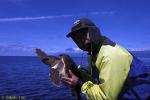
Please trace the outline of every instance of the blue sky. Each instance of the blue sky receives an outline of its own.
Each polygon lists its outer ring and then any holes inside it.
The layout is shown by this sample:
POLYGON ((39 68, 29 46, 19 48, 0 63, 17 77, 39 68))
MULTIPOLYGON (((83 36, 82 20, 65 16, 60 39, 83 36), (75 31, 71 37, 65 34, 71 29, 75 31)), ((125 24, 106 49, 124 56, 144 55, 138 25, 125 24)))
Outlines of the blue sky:
POLYGON ((0 55, 34 55, 33 48, 40 48, 48 52, 63 52, 70 49, 67 48, 75 48, 75 50, 78 50, 76 45, 72 40, 65 37, 68 32, 69 32, 72 25, 75 20, 82 17, 91 18, 89 19, 93 20, 100 29, 103 35, 105 35, 117 43, 123 46, 128 49, 138 50, 149 49, 150 47, 150 9, 149 4, 150 6, 150 0, 0 0, 0 55))

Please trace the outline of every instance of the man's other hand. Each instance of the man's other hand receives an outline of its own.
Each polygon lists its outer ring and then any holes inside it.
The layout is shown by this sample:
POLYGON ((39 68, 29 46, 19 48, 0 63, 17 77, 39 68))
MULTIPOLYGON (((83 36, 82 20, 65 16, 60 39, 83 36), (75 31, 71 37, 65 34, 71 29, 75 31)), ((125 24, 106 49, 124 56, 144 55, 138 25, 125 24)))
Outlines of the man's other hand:
POLYGON ((71 70, 69 70, 70 76, 71 77, 63 76, 62 76, 61 80, 65 83, 72 87, 75 87, 78 83, 79 78, 75 75, 73 74, 71 70))

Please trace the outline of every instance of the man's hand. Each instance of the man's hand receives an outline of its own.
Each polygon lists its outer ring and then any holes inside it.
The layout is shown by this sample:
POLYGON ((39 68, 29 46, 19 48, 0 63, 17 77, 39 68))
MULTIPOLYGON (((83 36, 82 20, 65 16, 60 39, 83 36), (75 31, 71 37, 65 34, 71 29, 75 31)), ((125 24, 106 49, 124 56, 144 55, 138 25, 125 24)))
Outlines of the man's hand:
POLYGON ((79 78, 75 75, 73 74, 71 70, 69 70, 70 76, 71 77, 68 77, 62 76, 61 80, 65 83, 72 87, 76 86, 78 82, 79 78))

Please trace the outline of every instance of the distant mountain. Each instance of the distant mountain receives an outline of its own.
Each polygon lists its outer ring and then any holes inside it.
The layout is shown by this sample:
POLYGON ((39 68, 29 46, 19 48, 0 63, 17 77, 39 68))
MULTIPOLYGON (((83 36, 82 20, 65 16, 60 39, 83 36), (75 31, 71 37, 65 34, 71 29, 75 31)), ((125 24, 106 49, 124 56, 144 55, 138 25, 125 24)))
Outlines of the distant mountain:
MULTIPOLYGON (((12 44, 14 45, 0 45, 0 56, 36 56, 35 50, 34 49, 36 48, 31 47, 27 47, 23 45, 18 44, 16 45, 12 44)), ((72 48, 62 49, 56 48, 54 49, 55 48, 51 49, 48 51, 45 50, 45 52, 49 54, 50 55, 58 55, 64 53, 74 57, 80 57, 82 56, 87 57, 87 52, 83 52, 81 49, 77 48, 72 48)), ((131 52, 137 56, 140 57, 150 57, 150 49, 130 49, 130 53, 131 52)))
POLYGON ((74 52, 78 53, 82 52, 82 50, 78 48, 68 48, 64 51, 67 52, 74 52))
POLYGON ((145 50, 147 51, 131 51, 133 54, 139 57, 150 58, 150 50, 145 50))
POLYGON ((132 51, 150 51, 150 48, 130 48, 127 50, 132 51))
POLYGON ((84 52, 78 48, 68 48, 62 51, 56 52, 54 53, 55 52, 51 53, 48 54, 57 55, 62 54, 64 54, 62 53, 67 54, 73 57, 79 57, 84 56, 84 58, 87 54, 88 53, 84 52))

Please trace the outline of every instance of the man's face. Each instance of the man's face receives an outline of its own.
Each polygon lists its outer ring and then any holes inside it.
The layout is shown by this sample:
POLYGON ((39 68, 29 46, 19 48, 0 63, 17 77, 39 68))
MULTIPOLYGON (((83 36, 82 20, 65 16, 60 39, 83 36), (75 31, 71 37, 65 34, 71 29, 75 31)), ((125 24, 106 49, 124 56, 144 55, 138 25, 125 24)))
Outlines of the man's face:
POLYGON ((90 36, 88 30, 89 29, 84 29, 77 31, 72 37, 72 38, 74 41, 78 46, 80 48, 85 51, 86 51, 90 52, 91 50, 91 43, 90 36))

